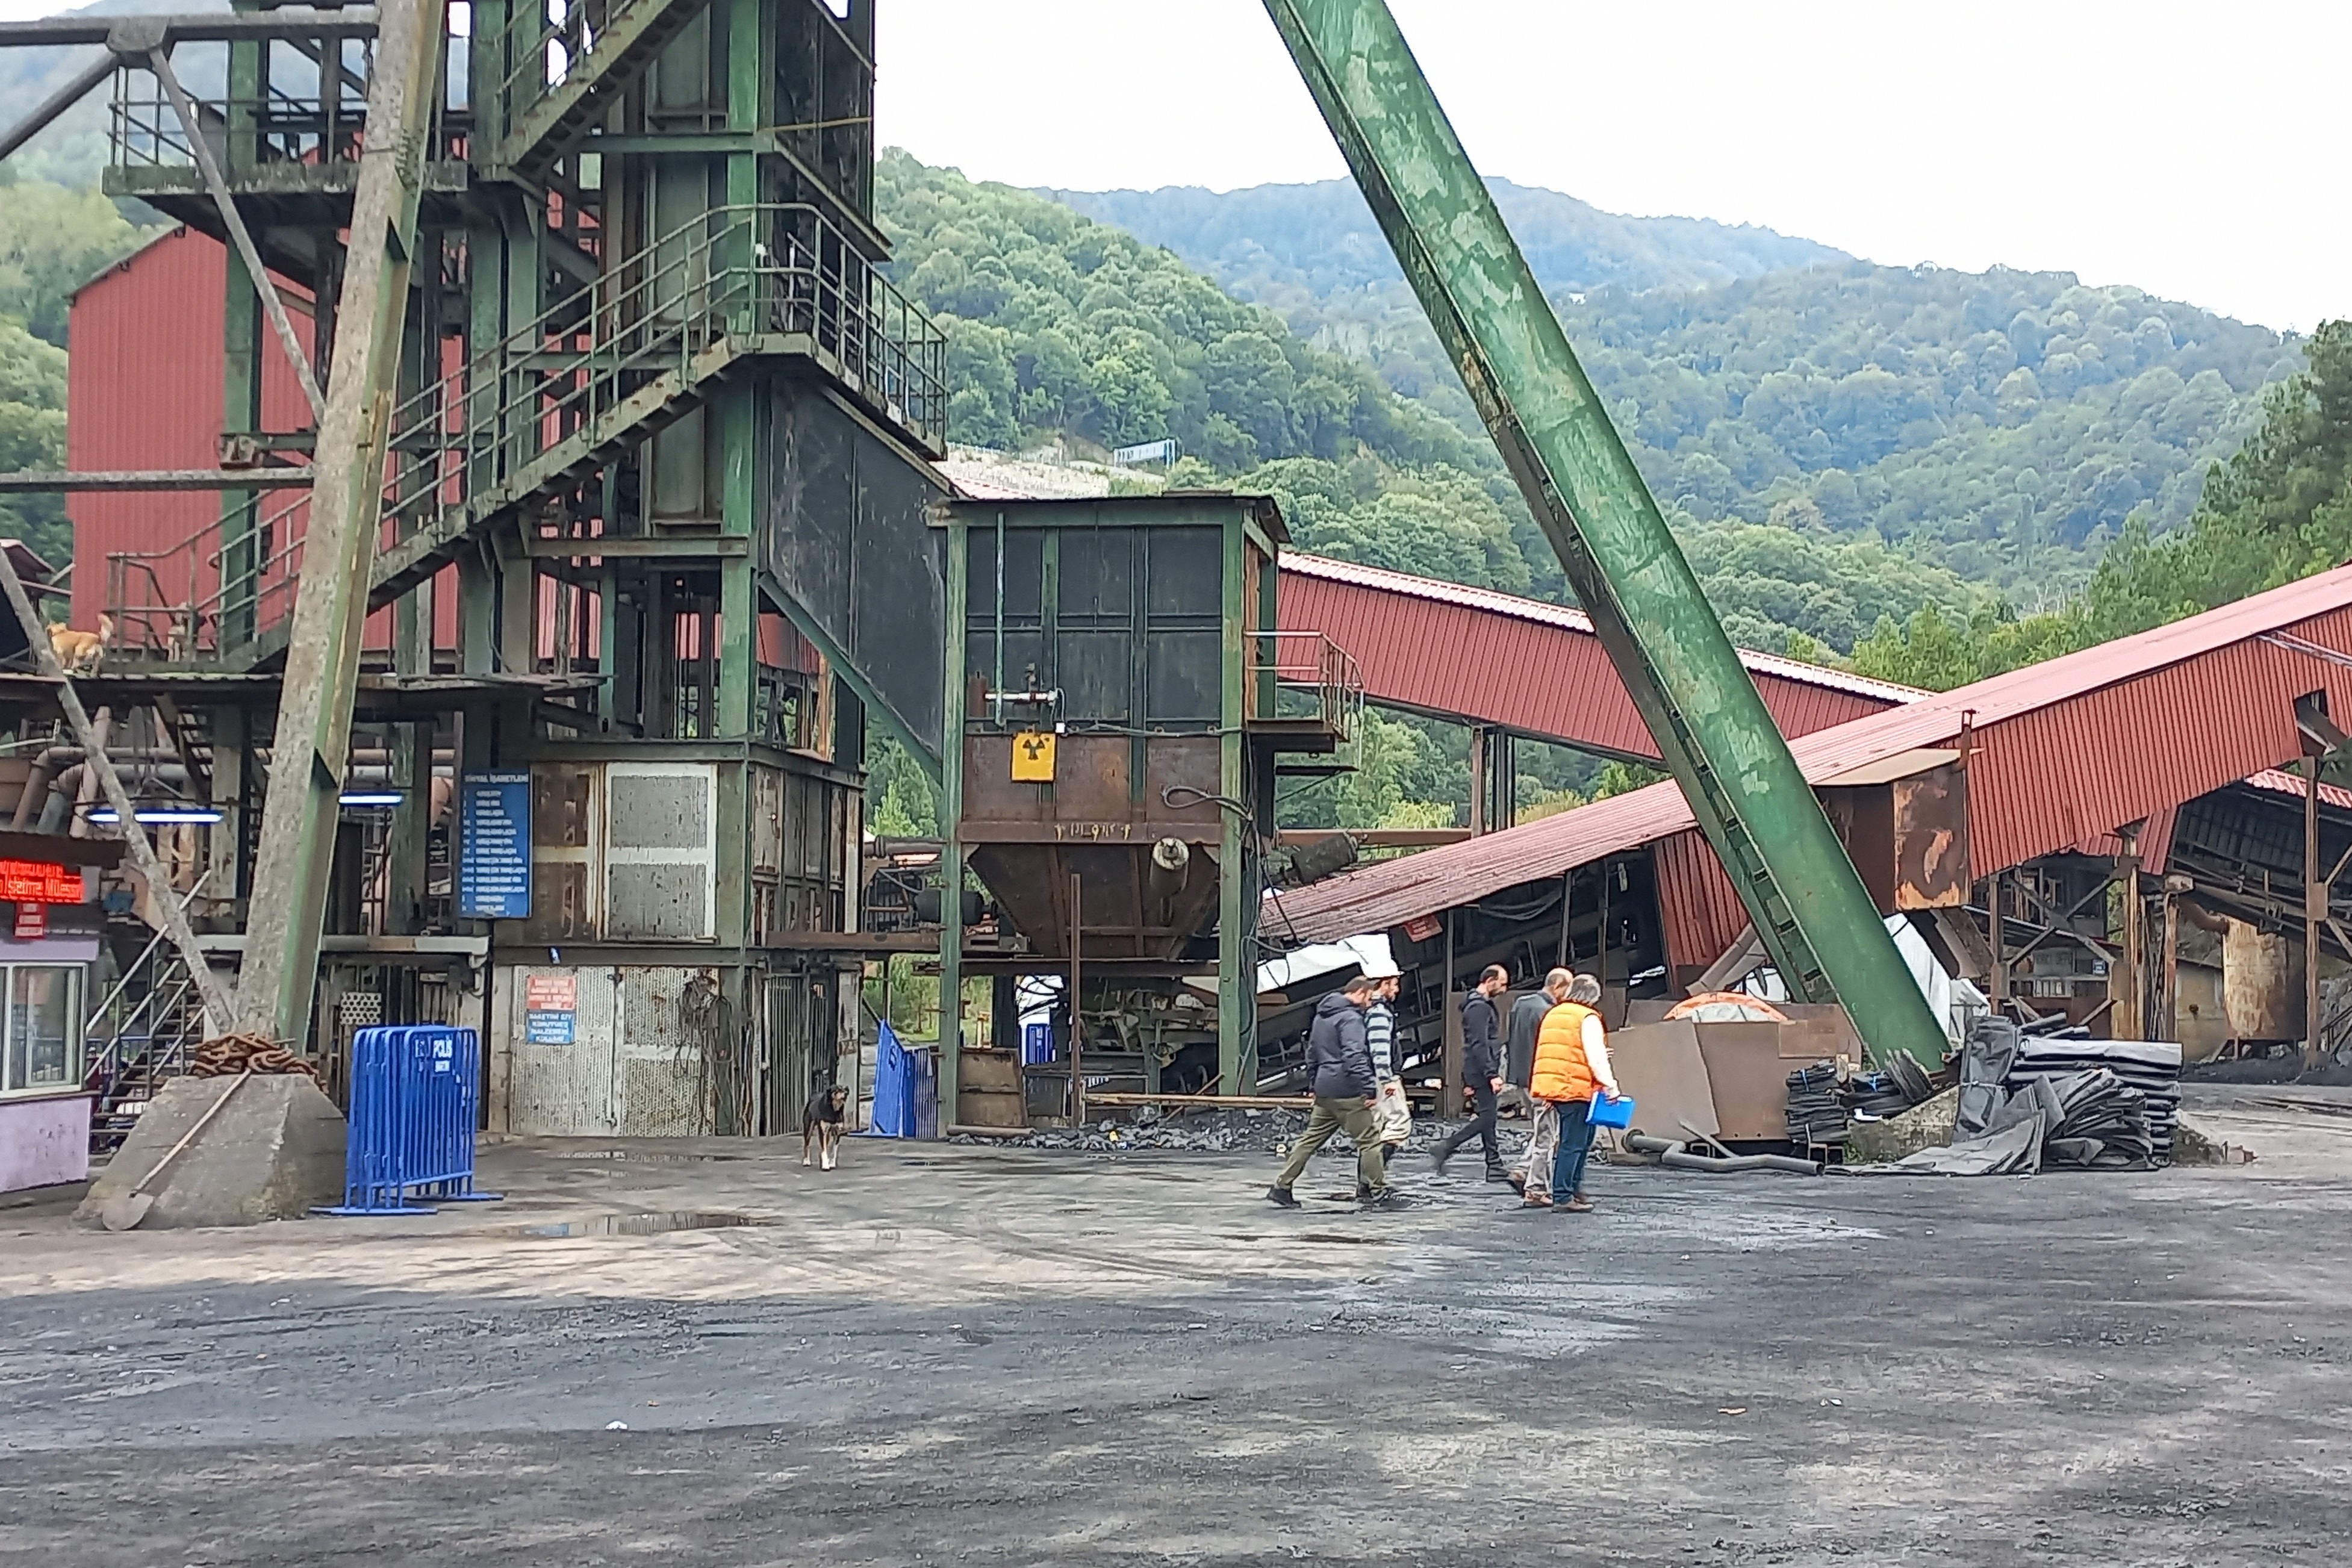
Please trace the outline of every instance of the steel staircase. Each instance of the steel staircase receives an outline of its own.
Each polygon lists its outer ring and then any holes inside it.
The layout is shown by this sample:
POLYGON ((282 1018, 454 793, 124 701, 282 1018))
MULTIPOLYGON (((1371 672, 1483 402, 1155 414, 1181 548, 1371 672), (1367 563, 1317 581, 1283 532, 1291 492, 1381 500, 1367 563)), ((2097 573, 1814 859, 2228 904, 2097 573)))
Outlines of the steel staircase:
POLYGON ((95 1096, 91 1124, 91 1152, 95 1156, 112 1153, 166 1081, 185 1072, 190 1054, 205 1037, 205 1019, 195 981, 176 952, 158 931, 137 959, 88 1016, 84 1032, 89 1053, 85 1085, 95 1096))
POLYGON ((540 0, 536 5, 518 9, 509 30, 509 58, 514 63, 500 89, 506 130, 490 162, 493 172, 509 171, 527 179, 540 179, 644 73, 656 58, 707 8, 708 0, 611 0, 593 5, 576 0, 540 0))
MULTIPOLYGON (((380 548, 371 570, 370 608, 380 607, 431 578, 486 531, 623 457, 696 406, 749 358, 799 357, 827 374, 844 392, 935 454, 945 451, 945 338, 818 211, 803 204, 765 204, 713 209, 656 240, 401 404, 394 412, 380 548)), ((234 536, 217 523, 167 553, 109 557, 110 607, 141 652, 234 670, 261 668, 283 652, 303 543, 293 532, 307 495, 234 536)))

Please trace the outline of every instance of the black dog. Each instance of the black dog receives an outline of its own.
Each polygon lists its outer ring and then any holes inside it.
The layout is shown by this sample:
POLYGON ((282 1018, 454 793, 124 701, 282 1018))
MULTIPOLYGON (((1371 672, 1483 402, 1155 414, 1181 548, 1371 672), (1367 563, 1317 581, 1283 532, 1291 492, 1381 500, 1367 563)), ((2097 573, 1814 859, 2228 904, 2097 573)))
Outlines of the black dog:
POLYGON ((843 1131, 848 1094, 845 1087, 830 1085, 808 1100, 803 1119, 803 1166, 810 1164, 812 1152, 816 1153, 820 1169, 830 1171, 835 1167, 837 1145, 843 1131))

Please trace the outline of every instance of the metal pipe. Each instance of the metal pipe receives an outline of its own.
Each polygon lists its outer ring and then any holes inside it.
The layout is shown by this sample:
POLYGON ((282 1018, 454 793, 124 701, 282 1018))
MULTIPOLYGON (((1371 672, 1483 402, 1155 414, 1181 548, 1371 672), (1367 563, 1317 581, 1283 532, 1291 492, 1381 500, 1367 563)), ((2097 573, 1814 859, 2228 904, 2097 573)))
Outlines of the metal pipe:
POLYGON ((1764 1154, 1725 1157, 1714 1157, 1690 1154, 1686 1142, 1657 1138, 1637 1131, 1628 1132, 1622 1140, 1625 1148, 1634 1152, 1656 1154, 1662 1166, 1720 1173, 1767 1171, 1809 1175, 1820 1175, 1822 1168, 1813 1163, 1788 1156, 1764 1154))
POLYGON ((373 5, 324 9, 289 5, 257 13, 118 17, 94 16, 86 12, 58 17, 0 24, 0 47, 113 45, 135 26, 139 42, 119 46, 118 52, 135 52, 152 46, 149 40, 160 35, 160 41, 215 41, 332 35, 362 36, 377 29, 378 11, 373 5))
POLYGON ((0 138, 0 160, 8 157, 115 69, 115 60, 110 52, 95 59, 0 138))
POLYGON ((200 123, 194 104, 171 67, 169 44, 159 44, 148 53, 148 64, 169 98, 190 144, 191 151, 314 416, 323 423, 325 398, 269 273, 231 195, 200 123))
POLYGON ((306 466, 261 467, 247 468, 75 471, 64 470, 24 470, 0 475, 0 494, 85 491, 159 491, 299 489, 311 484, 311 469, 306 466))

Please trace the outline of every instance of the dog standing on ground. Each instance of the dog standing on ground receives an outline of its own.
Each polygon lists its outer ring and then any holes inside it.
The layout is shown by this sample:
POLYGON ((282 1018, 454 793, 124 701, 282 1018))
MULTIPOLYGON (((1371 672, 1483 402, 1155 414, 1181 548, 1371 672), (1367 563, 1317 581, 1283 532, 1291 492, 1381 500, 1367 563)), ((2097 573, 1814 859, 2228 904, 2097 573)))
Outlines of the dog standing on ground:
POLYGON ((822 1171, 835 1169, 837 1148, 845 1118, 847 1090, 840 1085, 829 1085, 809 1100, 803 1117, 803 1166, 810 1165, 813 1152, 822 1171))

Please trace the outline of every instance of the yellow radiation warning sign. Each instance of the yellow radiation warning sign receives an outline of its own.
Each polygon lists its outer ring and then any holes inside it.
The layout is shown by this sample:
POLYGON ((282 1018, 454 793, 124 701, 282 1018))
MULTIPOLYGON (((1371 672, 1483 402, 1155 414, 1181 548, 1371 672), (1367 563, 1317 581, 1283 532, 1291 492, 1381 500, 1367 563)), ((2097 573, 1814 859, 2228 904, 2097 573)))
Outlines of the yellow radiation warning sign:
POLYGON ((1024 731, 1013 734, 1012 748, 1012 778, 1013 782, 1052 783, 1055 775, 1055 735, 1050 731, 1024 731))

